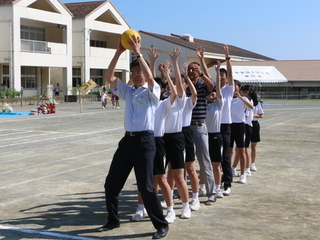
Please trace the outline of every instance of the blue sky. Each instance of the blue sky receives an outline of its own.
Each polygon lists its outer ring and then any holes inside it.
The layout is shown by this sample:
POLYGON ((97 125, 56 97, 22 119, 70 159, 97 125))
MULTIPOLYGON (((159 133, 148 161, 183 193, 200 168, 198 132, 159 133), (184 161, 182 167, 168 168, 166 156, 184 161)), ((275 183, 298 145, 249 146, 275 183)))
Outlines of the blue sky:
MULTIPOLYGON (((144 0, 137 0, 133 1, 125 0, 111 0, 111 1, 128 23, 132 29, 152 32, 166 35, 175 34, 190 34, 196 38, 223 43, 236 46, 254 52, 279 60, 320 60, 320 0, 245 0, 227 0, 223 1, 207 0, 190 1, 182 0, 164 0, 160 1, 144 0)), ((84 0, 61 0, 65 3, 70 2, 79 2, 84 0)))

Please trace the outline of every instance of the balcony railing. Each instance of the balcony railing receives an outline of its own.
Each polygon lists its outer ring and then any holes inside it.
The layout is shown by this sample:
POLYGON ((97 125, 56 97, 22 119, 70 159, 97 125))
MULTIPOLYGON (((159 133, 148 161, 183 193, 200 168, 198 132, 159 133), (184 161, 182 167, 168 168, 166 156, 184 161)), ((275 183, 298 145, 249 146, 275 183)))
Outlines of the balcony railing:
POLYGON ((37 41, 31 40, 21 39, 21 51, 26 52, 44 53, 50 54, 51 52, 51 48, 48 47, 48 42, 41 41, 37 41))

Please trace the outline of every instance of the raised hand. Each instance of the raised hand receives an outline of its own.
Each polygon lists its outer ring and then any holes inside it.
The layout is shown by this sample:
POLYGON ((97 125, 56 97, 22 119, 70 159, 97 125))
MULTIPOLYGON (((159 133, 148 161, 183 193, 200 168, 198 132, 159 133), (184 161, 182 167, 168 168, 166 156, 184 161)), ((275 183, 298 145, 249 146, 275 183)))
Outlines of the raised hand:
POLYGON ((131 41, 131 42, 128 43, 133 47, 133 51, 135 55, 136 55, 140 54, 141 42, 141 38, 135 35, 129 37, 131 41))
POLYGON ((151 62, 153 61, 154 63, 159 56, 159 54, 157 52, 157 48, 151 47, 147 53, 149 57, 150 62, 151 62))
POLYGON ((180 48, 174 48, 174 51, 169 53, 169 55, 171 59, 172 62, 178 61, 176 60, 179 58, 180 54, 181 53, 180 48))
POLYGON ((205 50, 203 47, 199 46, 198 46, 196 50, 196 53, 199 58, 204 58, 204 54, 205 50))
POLYGON ((229 56, 229 49, 228 45, 224 44, 223 48, 224 50, 225 57, 228 58, 229 56))

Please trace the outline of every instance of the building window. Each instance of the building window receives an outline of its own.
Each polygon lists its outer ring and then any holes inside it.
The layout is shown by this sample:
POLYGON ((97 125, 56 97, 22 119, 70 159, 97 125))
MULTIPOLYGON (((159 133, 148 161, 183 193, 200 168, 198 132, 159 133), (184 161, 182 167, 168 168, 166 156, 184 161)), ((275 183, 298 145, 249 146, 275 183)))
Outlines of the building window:
POLYGON ((10 88, 10 82, 9 71, 9 67, 8 65, 4 65, 3 67, 2 76, 2 85, 3 83, 6 87, 10 88))
POLYGON ((72 71, 72 87, 76 87, 81 86, 81 68, 73 68, 72 71))
POLYGON ((38 41, 45 41, 45 29, 43 28, 34 27, 26 26, 21 25, 20 29, 21 31, 21 39, 33 40, 38 41))
POLYGON ((24 88, 37 88, 37 68, 35 67, 23 67, 25 66, 21 67, 21 86, 24 88))
POLYGON ((92 40, 90 40, 90 46, 93 47, 97 47, 106 48, 107 46, 107 45, 106 41, 92 40))
POLYGON ((101 69, 90 69, 90 78, 96 83, 100 86, 103 86, 104 85, 103 78, 103 70, 101 69))

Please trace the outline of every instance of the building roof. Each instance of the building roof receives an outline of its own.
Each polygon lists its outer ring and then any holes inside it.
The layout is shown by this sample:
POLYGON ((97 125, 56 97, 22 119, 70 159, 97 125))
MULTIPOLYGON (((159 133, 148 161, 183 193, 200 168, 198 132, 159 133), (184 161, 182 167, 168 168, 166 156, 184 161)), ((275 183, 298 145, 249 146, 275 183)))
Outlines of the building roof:
MULTIPOLYGON (((107 1, 93 1, 89 2, 84 2, 66 3, 64 4, 72 13, 75 19, 76 18, 84 18, 94 10, 102 4, 106 2, 107 1)), ((1 1, 3 0, 0 0, 1 1)))
POLYGON ((251 61, 241 62, 233 61, 232 64, 234 66, 273 66, 277 69, 286 77, 288 81, 305 81, 320 82, 320 60, 286 60, 284 61, 251 61))
POLYGON ((0 0, 0 5, 3 5, 12 3, 16 0, 0 0))
MULTIPOLYGON (((194 38, 192 42, 182 38, 180 35, 172 34, 170 35, 172 36, 158 34, 149 32, 147 32, 140 30, 140 32, 154 37, 166 41, 174 43, 180 46, 194 50, 195 49, 199 46, 201 46, 206 49, 204 50, 207 52, 213 53, 220 54, 224 55, 223 48, 224 44, 211 41, 194 38)), ((271 60, 276 60, 269 57, 258 54, 247 50, 230 45, 228 45, 229 47, 230 55, 233 56, 242 57, 246 59, 271 60)))

